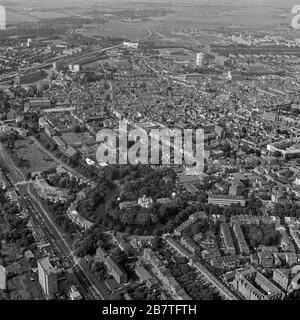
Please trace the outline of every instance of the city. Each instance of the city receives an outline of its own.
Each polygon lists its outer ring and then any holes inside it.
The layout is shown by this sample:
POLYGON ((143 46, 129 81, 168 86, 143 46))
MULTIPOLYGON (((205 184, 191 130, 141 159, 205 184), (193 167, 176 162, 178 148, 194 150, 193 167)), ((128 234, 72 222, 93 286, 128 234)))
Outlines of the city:
MULTIPOLYGON (((147 300, 151 301, 186 300, 300 300, 300 33, 291 27, 292 5, 267 1, 271 9, 265 20, 253 26, 250 7, 235 4, 218 6, 218 1, 189 1, 184 5, 172 0, 168 6, 165 1, 132 3, 102 2, 81 7, 78 0, 71 4, 48 4, 42 0, 39 7, 31 0, 7 5, 7 24, 0 30, 0 300, 109 300, 118 301, 147 300), (202 157, 196 152, 196 159, 202 163, 201 170, 191 170, 192 164, 178 152, 174 137, 167 141, 153 138, 152 133, 165 129, 174 132, 201 130, 204 148, 202 157), (100 160, 97 156, 100 144, 103 148, 112 161, 100 160), (99 132, 112 132, 115 144, 110 144, 99 132), (240 24, 232 18, 236 13, 246 17, 240 24), (123 122, 134 134, 118 129, 123 122), (146 145, 142 138, 145 134, 152 137, 146 145), (128 161, 128 152, 134 153, 134 161, 128 161), (195 21, 196 12, 203 21, 195 21), (145 153, 150 160, 143 163, 145 153), (157 152, 154 161, 154 144, 157 152)), ((198 140, 193 137, 193 148, 197 148, 198 140)), ((257 5, 253 10, 263 10, 257 5)))

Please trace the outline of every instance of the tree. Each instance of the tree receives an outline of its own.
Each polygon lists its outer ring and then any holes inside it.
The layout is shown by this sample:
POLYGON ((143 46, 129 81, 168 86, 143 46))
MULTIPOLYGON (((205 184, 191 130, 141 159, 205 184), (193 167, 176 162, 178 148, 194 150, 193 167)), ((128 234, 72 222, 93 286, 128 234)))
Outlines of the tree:
POLYGON ((81 131, 81 129, 80 125, 75 125, 73 128, 73 132, 76 133, 80 133, 81 131))

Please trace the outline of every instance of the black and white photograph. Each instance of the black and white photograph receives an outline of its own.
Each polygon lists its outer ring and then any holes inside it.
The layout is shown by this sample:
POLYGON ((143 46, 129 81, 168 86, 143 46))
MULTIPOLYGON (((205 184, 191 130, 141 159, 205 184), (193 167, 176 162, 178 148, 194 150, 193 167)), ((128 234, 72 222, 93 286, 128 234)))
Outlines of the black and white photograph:
MULTIPOLYGON (((0 305, 12 311, 32 310, 39 305, 44 314, 59 306, 78 315, 81 309, 89 319, 154 317, 165 316, 200 318, 201 310, 209 305, 210 312, 234 311, 235 306, 250 307, 250 301, 275 301, 278 306, 300 300, 300 0, 0 0, 0 305), (70 304, 67 300, 79 300, 70 304)), ((258 302, 251 302, 252 313, 258 302)))

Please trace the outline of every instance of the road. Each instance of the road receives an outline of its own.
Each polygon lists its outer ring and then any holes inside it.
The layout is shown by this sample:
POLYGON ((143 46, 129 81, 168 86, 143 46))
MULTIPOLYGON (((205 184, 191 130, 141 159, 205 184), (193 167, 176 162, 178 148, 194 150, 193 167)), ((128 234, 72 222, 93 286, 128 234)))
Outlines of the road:
POLYGON ((6 169, 6 176, 11 185, 22 198, 24 203, 26 203, 35 222, 44 230, 50 241, 57 249, 61 256, 70 259, 75 269, 74 275, 88 293, 91 292, 91 298, 104 300, 107 296, 107 289, 104 284, 99 283, 97 287, 94 285, 95 280, 93 275, 91 275, 86 264, 80 259, 75 256, 71 247, 71 243, 67 239, 66 235, 59 230, 35 193, 31 182, 25 180, 24 174, 22 172, 14 163, 2 144, 0 144, 0 158, 2 166, 6 169), (79 280, 77 274, 80 273, 80 278, 79 280))
POLYGON ((54 161, 58 164, 65 168, 66 170, 89 183, 91 182, 91 180, 85 177, 73 168, 72 167, 68 165, 57 157, 51 152, 44 147, 35 137, 31 136, 30 138, 39 149, 54 161))
POLYGON ((43 206, 43 205, 36 195, 31 184, 28 184, 26 188, 27 194, 29 196, 30 200, 29 200, 32 204, 41 217, 45 222, 47 226, 52 232, 55 237, 56 241, 60 247, 62 252, 66 256, 71 258, 73 262, 74 267, 76 267, 80 270, 88 284, 95 298, 99 297, 104 301, 103 287, 102 292, 96 287, 90 277, 88 270, 83 261, 75 256, 70 243, 66 239, 66 235, 61 232, 57 227, 53 221, 51 217, 47 211, 43 206))
POLYGON ((11 168, 11 174, 14 181, 15 182, 21 182, 25 180, 25 177, 23 173, 15 164, 13 160, 7 151, 2 143, 0 143, 0 157, 3 162, 6 166, 7 168, 11 168))
MULTIPOLYGON (((64 60, 70 60, 70 56, 66 56, 64 57, 55 57, 51 59, 46 63, 43 63, 37 66, 26 68, 26 69, 25 73, 37 71, 49 65, 49 63, 56 62, 64 62, 64 60)), ((104 48, 97 48, 94 50, 90 52, 79 55, 76 58, 76 60, 80 60, 91 55, 98 53, 100 54, 112 49, 115 49, 120 47, 123 45, 123 41, 122 43, 112 46, 104 48)), ((147 39, 152 35, 152 31, 148 28, 149 34, 137 40, 138 43, 147 39)), ((5 78, 11 75, 8 74, 4 76, 5 78)), ((16 76, 19 74, 17 73, 14 75, 16 76)), ((0 83, 1 81, 1 77, 0 77, 0 83)))

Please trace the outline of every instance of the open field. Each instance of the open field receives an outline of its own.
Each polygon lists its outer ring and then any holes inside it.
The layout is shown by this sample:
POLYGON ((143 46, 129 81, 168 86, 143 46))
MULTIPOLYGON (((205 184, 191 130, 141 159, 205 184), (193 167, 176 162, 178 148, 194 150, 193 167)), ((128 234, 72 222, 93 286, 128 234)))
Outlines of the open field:
MULTIPOLYGON (((211 29, 221 27, 231 27, 254 28, 258 29, 275 27, 279 25, 284 25, 289 26, 292 18, 291 9, 297 3, 293 0, 277 0, 273 1, 269 0, 212 0, 208 1, 204 0, 193 0, 181 1, 177 0, 172 2, 161 0, 144 1, 140 0, 136 1, 110 1, 106 0, 100 2, 95 0, 81 1, 70 1, 66 0, 58 1, 52 1, 40 0, 38 8, 33 0, 23 1, 21 5, 16 2, 7 2, 7 10, 8 22, 14 22, 37 21, 43 19, 48 19, 71 16, 76 17, 99 17, 109 14, 117 14, 122 10, 126 10, 125 18, 134 18, 137 11, 144 10, 160 10, 161 14, 154 13, 147 15, 147 19, 141 23, 144 27, 151 28, 162 28, 175 26, 180 27, 190 27, 195 26, 206 29, 211 29), (166 14, 162 11, 167 9, 174 12, 166 14)), ((139 23, 115 25, 115 19, 111 20, 111 25, 100 26, 93 31, 105 35, 121 37, 135 38, 136 29, 140 27, 139 23)))
POLYGON ((31 140, 27 139, 23 140, 17 140, 15 143, 15 148, 13 152, 19 156, 21 156, 23 160, 28 160, 30 164, 30 167, 22 169, 24 170, 22 171, 29 172, 33 172, 47 169, 52 168, 56 166, 56 163, 42 152, 35 144, 32 144, 31 140))
POLYGON ((70 133, 66 133, 62 134, 61 138, 69 145, 74 146, 83 144, 85 142, 92 142, 94 141, 87 132, 83 133, 68 132, 70 133))

